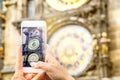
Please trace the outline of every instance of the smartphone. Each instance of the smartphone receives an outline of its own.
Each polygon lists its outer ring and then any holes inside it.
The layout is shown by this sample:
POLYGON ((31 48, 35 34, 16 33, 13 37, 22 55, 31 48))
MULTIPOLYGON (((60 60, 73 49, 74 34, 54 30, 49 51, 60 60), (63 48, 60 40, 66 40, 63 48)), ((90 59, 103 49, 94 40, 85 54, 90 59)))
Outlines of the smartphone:
POLYGON ((39 21, 33 20, 35 21, 22 21, 21 26, 22 43, 22 48, 23 64, 23 72, 28 73, 35 73, 40 72, 40 68, 39 70, 34 68, 34 65, 39 61, 44 61, 45 57, 45 53, 46 37, 46 22, 44 21, 39 21))

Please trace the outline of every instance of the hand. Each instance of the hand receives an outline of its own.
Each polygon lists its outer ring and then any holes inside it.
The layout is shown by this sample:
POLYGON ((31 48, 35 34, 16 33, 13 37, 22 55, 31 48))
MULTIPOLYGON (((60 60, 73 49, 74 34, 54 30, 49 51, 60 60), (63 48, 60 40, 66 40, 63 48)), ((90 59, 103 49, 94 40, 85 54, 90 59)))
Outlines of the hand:
MULTIPOLYGON (((25 74, 25 73, 23 73, 23 71, 22 71, 22 48, 20 46, 18 50, 18 55, 17 55, 17 62, 16 61, 15 74, 13 75, 12 80, 46 80, 46 78, 48 78, 48 76, 46 76, 44 71, 37 74, 25 74)), ((48 80, 48 79, 47 80, 48 80)))
POLYGON ((35 67, 36 68, 38 68, 43 69, 50 78, 52 80, 74 80, 69 74, 66 69, 61 66, 57 61, 51 54, 51 52, 49 48, 46 49, 45 62, 38 62, 35 67))

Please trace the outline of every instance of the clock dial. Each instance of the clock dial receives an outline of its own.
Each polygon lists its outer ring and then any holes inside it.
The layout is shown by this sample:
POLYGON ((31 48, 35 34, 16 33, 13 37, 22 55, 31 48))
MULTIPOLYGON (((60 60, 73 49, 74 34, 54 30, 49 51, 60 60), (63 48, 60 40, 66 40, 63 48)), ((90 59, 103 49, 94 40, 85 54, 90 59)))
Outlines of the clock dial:
POLYGON ((39 61, 39 55, 35 53, 33 53, 28 56, 28 61, 31 62, 35 62, 39 61))
POLYGON ((87 67, 91 60, 93 55, 92 38, 92 37, 88 30, 83 27, 82 27, 78 25, 68 25, 64 27, 55 32, 52 36, 49 41, 50 46, 52 47, 52 51, 55 55, 57 60, 65 67, 66 67, 71 75, 75 76, 82 73, 87 67))
POLYGON ((36 62, 40 61, 39 60, 39 55, 37 53, 33 53, 29 55, 28 57, 28 61, 32 67, 33 66, 37 63, 36 62))
POLYGON ((81 6, 89 0, 46 0, 46 1, 48 4, 49 5, 53 8, 59 11, 62 11, 72 9, 77 8, 81 6))
POLYGON ((40 41, 36 38, 32 38, 34 39, 30 39, 28 43, 28 47, 30 50, 34 50, 38 48, 40 43, 38 42, 40 41))

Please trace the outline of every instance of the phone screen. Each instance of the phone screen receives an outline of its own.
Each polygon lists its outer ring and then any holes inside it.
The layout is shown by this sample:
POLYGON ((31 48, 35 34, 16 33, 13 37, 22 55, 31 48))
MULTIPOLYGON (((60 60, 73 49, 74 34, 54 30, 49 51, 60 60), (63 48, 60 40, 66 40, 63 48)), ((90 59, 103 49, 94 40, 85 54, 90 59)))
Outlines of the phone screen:
POLYGON ((45 33, 43 28, 41 27, 24 27, 20 28, 22 29, 22 47, 23 61, 23 67, 32 67, 39 61, 44 61, 44 54, 45 46, 44 33, 45 33))

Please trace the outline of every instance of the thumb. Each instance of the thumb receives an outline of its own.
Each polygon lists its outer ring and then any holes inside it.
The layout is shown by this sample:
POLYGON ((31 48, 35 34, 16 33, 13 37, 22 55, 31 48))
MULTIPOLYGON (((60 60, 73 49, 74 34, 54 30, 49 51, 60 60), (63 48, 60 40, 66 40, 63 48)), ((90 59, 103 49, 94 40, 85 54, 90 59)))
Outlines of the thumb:
POLYGON ((21 71, 22 69, 22 46, 19 46, 18 51, 16 63, 16 68, 15 66, 16 70, 17 71, 21 71))

